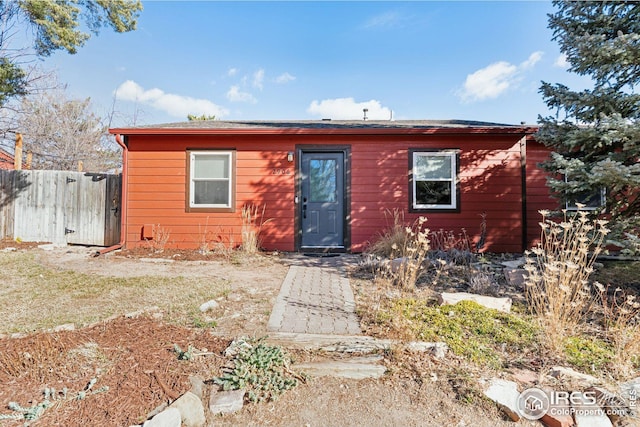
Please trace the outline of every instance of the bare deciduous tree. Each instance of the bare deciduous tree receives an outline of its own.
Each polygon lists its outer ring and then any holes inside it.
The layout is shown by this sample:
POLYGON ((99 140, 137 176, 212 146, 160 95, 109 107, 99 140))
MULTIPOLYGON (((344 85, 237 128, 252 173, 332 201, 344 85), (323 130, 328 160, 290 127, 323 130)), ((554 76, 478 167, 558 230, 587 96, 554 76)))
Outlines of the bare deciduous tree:
POLYGON ((33 155, 32 169, 77 170, 80 161, 85 171, 102 172, 120 167, 120 152, 117 146, 107 134, 107 127, 92 110, 89 98, 83 100, 69 99, 63 90, 57 89, 23 99, 17 125, 18 131, 23 134, 25 151, 31 151, 33 155))

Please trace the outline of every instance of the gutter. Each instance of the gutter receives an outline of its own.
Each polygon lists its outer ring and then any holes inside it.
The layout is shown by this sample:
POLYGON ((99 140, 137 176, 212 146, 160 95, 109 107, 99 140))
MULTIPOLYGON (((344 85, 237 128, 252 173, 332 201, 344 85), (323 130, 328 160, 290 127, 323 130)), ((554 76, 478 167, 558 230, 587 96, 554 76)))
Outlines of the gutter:
POLYGON ((115 134, 116 141, 123 150, 121 194, 121 199, 120 203, 121 209, 121 224, 120 241, 116 244, 96 251, 93 255, 95 257, 108 253, 121 248, 124 246, 126 239, 126 228, 127 206, 127 193, 128 161, 127 163, 128 155, 128 148, 121 138, 121 134, 115 134))
POLYGON ((108 130, 113 134, 144 135, 353 135, 357 136, 362 135, 463 135, 471 134, 478 135, 515 135, 525 133, 535 132, 537 128, 529 126, 519 127, 451 127, 447 128, 439 127, 407 127, 385 128, 308 128, 292 127, 280 128, 258 127, 236 128, 208 128, 164 127, 116 128, 108 130))

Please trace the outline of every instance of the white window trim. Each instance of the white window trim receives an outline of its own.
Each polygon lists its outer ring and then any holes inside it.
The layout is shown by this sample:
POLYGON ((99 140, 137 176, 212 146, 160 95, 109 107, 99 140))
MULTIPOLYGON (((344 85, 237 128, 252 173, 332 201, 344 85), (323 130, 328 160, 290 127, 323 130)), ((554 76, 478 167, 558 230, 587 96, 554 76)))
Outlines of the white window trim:
POLYGON ((233 202, 233 183, 234 179, 233 156, 233 151, 223 150, 209 150, 205 151, 190 151, 189 154, 190 169, 189 186, 189 208, 218 208, 231 209, 233 202), (194 178, 195 169, 194 164, 194 160, 197 155, 212 155, 210 154, 221 155, 226 155, 228 158, 229 170, 229 174, 228 178, 209 178, 205 179, 201 178, 194 178), (228 180, 228 204, 195 204, 195 181, 223 181, 228 180))
POLYGON ((445 209, 449 210, 453 209, 457 209, 457 152, 453 151, 441 150, 443 151, 413 151, 412 154, 412 190, 413 195, 412 206, 414 210, 424 210, 428 209, 432 210, 439 209, 445 209), (450 163, 451 177, 444 179, 431 179, 428 181, 437 181, 450 182, 451 200, 451 204, 418 204, 416 199, 417 197, 417 181, 416 177, 413 173, 416 167, 416 158, 419 156, 436 156, 449 157, 451 164, 450 163))

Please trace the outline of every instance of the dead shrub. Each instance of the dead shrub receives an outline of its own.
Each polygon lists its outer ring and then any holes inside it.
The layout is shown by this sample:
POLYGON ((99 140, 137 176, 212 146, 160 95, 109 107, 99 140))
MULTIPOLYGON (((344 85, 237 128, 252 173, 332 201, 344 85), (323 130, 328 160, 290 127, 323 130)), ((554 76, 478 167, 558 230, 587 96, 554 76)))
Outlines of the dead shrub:
POLYGON ((381 258, 391 258, 393 253, 397 251, 393 247, 397 248, 403 246, 406 238, 405 226, 406 228, 405 216, 404 211, 400 209, 387 210, 384 211, 384 215, 387 226, 378 238, 373 243, 369 245, 366 251, 366 255, 372 255, 381 258))
POLYGON ((638 356, 640 352, 640 304, 635 295, 628 294, 620 288, 616 288, 611 293, 609 288, 597 282, 595 284, 602 307, 604 331, 607 341, 613 345, 614 351, 614 361, 612 365, 620 374, 625 375, 631 373, 639 364, 638 356))
POLYGON ((474 271, 474 274, 470 274, 469 279, 469 290, 473 293, 481 295, 497 296, 499 293, 499 285, 496 281, 493 276, 481 271, 474 271))
POLYGON ((424 270, 424 265, 429 249, 428 229, 422 228, 427 219, 424 217, 419 217, 409 226, 405 226, 402 230, 402 236, 401 240, 398 231, 394 231, 393 238, 398 239, 391 244, 391 248, 390 261, 384 264, 386 274, 392 278, 393 282, 403 290, 414 290, 417 282, 424 270))
POLYGON ((152 239, 145 239, 146 242, 150 249, 155 253, 162 253, 164 250, 170 238, 171 233, 170 229, 165 228, 159 224, 154 224, 152 231, 152 239))
POLYGON ((594 302, 594 294, 588 280, 592 272, 595 259, 602 251, 603 242, 608 231, 605 220, 590 220, 585 211, 570 213, 565 210, 561 221, 555 222, 547 218, 549 211, 540 211, 543 217, 541 224, 541 238, 538 246, 525 254, 526 260, 525 269, 528 273, 525 282, 526 297, 531 311, 538 319, 545 331, 551 350, 560 351, 564 339, 576 330, 585 320, 585 316, 594 302))
POLYGON ((264 214, 266 209, 266 205, 263 205, 261 209, 258 205, 249 204, 243 206, 241 211, 242 223, 241 233, 242 239, 241 250, 248 254, 255 254, 260 250, 261 244, 261 238, 260 236, 263 226, 273 219, 264 220, 264 214))

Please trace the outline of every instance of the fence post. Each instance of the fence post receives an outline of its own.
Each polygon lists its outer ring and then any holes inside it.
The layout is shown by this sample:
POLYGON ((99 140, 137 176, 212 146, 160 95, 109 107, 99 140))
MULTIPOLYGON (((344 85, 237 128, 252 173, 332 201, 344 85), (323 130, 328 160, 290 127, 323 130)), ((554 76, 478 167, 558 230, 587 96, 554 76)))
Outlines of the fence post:
POLYGON ((14 169, 17 170, 22 170, 22 159, 23 139, 21 133, 16 133, 15 151, 14 156, 14 169))

